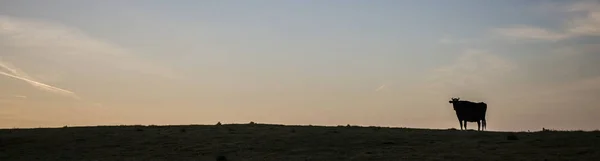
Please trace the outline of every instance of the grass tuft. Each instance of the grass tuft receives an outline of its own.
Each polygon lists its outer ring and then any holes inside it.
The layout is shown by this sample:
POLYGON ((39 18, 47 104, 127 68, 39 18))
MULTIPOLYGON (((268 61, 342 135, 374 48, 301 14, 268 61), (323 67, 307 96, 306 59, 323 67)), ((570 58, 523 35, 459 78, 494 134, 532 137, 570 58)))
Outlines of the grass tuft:
POLYGON ((509 140, 514 141, 515 140, 519 140, 519 139, 516 134, 512 133, 509 133, 506 137, 508 141, 509 140))

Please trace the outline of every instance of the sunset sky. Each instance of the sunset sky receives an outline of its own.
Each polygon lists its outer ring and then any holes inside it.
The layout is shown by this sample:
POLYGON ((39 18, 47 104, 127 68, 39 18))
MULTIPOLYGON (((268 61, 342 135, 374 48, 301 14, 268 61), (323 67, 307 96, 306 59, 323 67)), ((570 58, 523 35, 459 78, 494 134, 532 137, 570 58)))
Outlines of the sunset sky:
MULTIPOLYGON (((0 128, 141 124, 201 124, 258 122, 262 123, 308 125, 342 125, 387 126, 421 128, 460 128, 449 99, 455 97, 488 104, 488 130, 540 130, 544 128, 578 130, 600 129, 600 1, 522 0, 447 1, 443 0, 379 0, 375 1, 343 0, 318 1, 314 0, 255 0, 251 1, 193 0, 164 1, 160 0, 104 1, 98 0, 1 0, 0 5, 0 128)), ((469 128, 476 128, 476 123, 470 123, 469 128)))

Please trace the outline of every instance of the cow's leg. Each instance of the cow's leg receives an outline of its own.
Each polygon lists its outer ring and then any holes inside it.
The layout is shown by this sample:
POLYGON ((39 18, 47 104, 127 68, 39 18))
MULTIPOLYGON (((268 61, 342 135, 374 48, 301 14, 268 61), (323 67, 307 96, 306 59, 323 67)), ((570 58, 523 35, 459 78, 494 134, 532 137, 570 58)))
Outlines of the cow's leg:
POLYGON ((482 121, 483 126, 482 124, 482 127, 485 131, 486 127, 486 121, 484 118, 482 121))
POLYGON ((459 122, 461 130, 463 130, 463 125, 462 120, 459 120, 459 122))
POLYGON ((465 119, 464 123, 464 126, 465 130, 469 130, 467 128, 467 121, 465 119))
POLYGON ((478 119, 477 123, 478 125, 478 131, 481 131, 481 123, 478 119))

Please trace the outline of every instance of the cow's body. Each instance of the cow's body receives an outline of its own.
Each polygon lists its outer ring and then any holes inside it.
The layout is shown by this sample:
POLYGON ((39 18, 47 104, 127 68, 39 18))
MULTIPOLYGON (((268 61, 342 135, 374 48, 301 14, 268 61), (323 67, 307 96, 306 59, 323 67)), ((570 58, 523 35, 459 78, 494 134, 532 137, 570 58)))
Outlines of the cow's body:
POLYGON ((449 102, 452 104, 455 111, 461 127, 461 131, 463 128, 463 123, 464 125, 464 129, 468 128, 467 127, 467 122, 477 122, 478 124, 478 130, 485 129, 486 127, 486 121, 485 117, 487 109, 487 104, 482 102, 477 102, 479 103, 474 102, 466 101, 459 100, 459 98, 454 98, 449 102))

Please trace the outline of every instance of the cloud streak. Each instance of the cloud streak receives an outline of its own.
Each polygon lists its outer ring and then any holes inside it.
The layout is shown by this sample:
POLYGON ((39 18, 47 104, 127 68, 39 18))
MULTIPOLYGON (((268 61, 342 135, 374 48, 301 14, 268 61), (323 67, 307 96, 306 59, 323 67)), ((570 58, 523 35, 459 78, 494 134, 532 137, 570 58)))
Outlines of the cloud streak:
POLYGON ((451 35, 445 34, 447 35, 443 35, 438 41, 438 43, 445 44, 471 44, 476 43, 481 41, 482 40, 475 41, 474 39, 462 38, 455 37, 451 35))
MULTIPOLYGON (((33 55, 37 57, 43 57, 66 66, 78 62, 86 62, 86 65, 95 64, 111 64, 107 67, 115 67, 120 70, 130 71, 166 78, 178 78, 174 71, 166 68, 160 67, 156 64, 149 61, 145 61, 133 54, 133 52, 114 44, 91 37, 79 29, 52 22, 34 19, 27 19, 0 15, 0 43, 19 51, 14 54, 33 55)), ((101 67, 106 68, 107 66, 101 67)))
POLYGON ((118 79, 119 83, 135 79, 177 79, 182 78, 175 71, 144 59, 134 52, 113 43, 90 36, 82 30, 55 22, 42 20, 0 15, 0 46, 3 50, 0 57, 6 58, 6 63, 0 59, 0 75, 25 82, 38 89, 79 99, 81 95, 85 95, 88 90, 99 90, 94 87, 85 86, 76 93, 67 89, 51 85, 53 81, 64 81, 77 80, 81 82, 76 85, 91 84, 88 80, 96 81, 95 77, 100 77, 108 79, 118 79), (27 69, 28 74, 10 63, 16 63, 20 67, 27 69), (74 79, 61 79, 65 77, 74 79))
POLYGON ((379 91, 383 90, 386 86, 385 84, 384 84, 380 86, 374 91, 379 91))
POLYGON ((79 99, 79 98, 74 92, 60 88, 56 87, 40 82, 31 79, 27 74, 16 68, 11 65, 0 60, 0 68, 8 71, 8 73, 3 71, 0 71, 0 75, 2 75, 19 80, 23 81, 29 84, 38 89, 51 92, 58 94, 67 96, 79 99))
POLYGON ((563 33, 559 33, 551 31, 547 29, 536 27, 524 25, 516 25, 518 26, 514 26, 505 28, 497 28, 492 30, 494 33, 509 37, 519 38, 524 39, 544 40, 551 41, 555 41, 560 40, 571 37, 572 35, 563 33))
POLYGON ((29 97, 22 95, 14 95, 14 97, 23 99, 27 99, 29 97))

